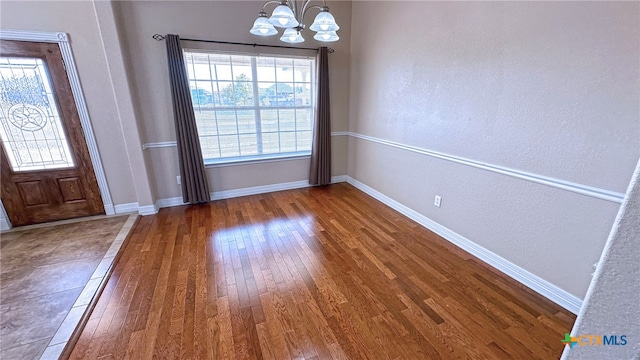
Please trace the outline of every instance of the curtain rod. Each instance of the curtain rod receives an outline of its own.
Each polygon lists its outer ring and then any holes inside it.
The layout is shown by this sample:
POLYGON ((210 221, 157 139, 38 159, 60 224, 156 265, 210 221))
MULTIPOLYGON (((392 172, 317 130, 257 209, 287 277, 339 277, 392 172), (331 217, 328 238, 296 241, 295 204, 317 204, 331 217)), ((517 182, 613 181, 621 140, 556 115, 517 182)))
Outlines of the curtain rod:
MULTIPOLYGON (((181 38, 180 40, 197 42, 216 43, 222 44, 241 45, 257 47, 262 47, 283 48, 290 49, 309 50, 313 50, 317 51, 320 49, 314 48, 306 48, 289 46, 273 45, 265 45, 253 43, 232 42, 224 41, 196 39, 181 38)), ((160 34, 155 34, 151 37, 157 41, 161 41, 165 39, 165 36, 160 34)), ((328 47, 328 53, 333 53, 334 49, 328 47)))

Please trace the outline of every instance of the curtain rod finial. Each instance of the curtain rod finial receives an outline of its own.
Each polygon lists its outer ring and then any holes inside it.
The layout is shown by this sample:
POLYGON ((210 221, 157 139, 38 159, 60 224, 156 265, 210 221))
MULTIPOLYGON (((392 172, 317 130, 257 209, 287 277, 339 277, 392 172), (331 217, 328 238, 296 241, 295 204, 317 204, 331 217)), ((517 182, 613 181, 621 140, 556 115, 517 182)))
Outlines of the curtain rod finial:
POLYGON ((166 37, 160 34, 155 34, 151 37, 157 41, 165 40, 163 39, 166 37))

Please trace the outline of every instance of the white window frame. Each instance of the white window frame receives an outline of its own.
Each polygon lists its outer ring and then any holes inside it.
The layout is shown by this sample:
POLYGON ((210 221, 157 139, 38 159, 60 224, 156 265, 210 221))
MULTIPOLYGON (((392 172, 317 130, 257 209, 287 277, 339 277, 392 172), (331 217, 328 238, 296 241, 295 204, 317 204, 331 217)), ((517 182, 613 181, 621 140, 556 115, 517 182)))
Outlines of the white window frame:
MULTIPOLYGON (((259 95, 256 57, 262 56, 266 57, 292 59, 304 59, 311 60, 315 63, 315 57, 307 55, 273 54, 273 53, 262 54, 242 52, 224 51, 196 48, 183 48, 183 54, 192 53, 247 56, 251 57, 252 82, 254 105, 250 106, 224 107, 216 107, 215 110, 243 111, 252 110, 255 116, 254 120, 256 124, 256 134, 258 138, 258 150, 261 146, 261 133, 260 129, 261 119, 261 114, 260 110, 276 110, 280 109, 291 110, 310 109, 311 123, 311 139, 313 139, 313 132, 317 99, 317 94, 315 86, 315 71, 311 71, 311 105, 307 106, 273 106, 267 107, 259 105, 259 95)), ((208 168, 271 162, 305 159, 309 159, 311 155, 311 148, 307 151, 287 152, 215 158, 205 158, 201 151, 205 166, 208 168)), ((202 80, 188 78, 189 82, 202 80)))

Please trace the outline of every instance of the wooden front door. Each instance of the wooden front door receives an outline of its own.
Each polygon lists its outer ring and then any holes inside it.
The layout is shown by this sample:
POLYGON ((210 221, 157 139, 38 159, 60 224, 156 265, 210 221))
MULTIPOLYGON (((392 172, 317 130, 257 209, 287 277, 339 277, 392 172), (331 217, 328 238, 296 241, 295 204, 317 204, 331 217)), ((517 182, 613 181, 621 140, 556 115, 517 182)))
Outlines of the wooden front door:
POLYGON ((104 214, 104 208, 72 92, 58 44, 1 40, 0 45, 0 132, 2 144, 0 148, 1 176, 1 197, 12 225, 17 226, 100 214, 104 214))

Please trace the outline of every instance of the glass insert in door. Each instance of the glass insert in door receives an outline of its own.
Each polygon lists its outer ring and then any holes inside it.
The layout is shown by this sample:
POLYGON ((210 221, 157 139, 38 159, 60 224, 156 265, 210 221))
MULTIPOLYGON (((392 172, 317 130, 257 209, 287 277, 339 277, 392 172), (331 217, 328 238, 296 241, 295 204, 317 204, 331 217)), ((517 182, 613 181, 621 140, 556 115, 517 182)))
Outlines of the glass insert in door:
POLYGON ((4 148, 13 171, 26 171, 67 168, 74 167, 72 156, 56 103, 51 82, 45 64, 41 59, 34 58, 0 57, 0 134, 4 148))

